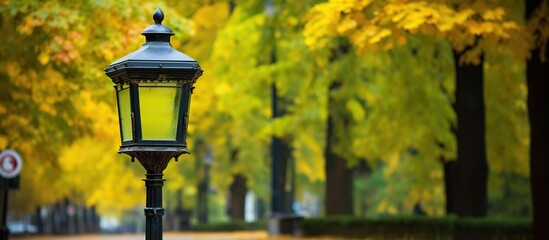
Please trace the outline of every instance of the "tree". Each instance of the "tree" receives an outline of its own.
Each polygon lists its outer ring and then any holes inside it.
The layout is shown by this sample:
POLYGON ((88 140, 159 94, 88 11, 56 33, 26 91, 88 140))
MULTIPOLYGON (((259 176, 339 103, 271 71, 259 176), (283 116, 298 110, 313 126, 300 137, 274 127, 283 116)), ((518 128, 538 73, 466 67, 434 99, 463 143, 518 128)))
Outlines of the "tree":
POLYGON ((549 134, 549 114, 546 105, 549 100, 549 67, 548 34, 547 13, 549 6, 548 1, 526 1, 526 17, 533 40, 531 55, 527 62, 528 104, 528 112, 530 124, 530 167, 534 226, 534 239, 542 239, 549 235, 549 231, 545 225, 549 220, 549 207, 547 203, 549 200, 549 195, 547 188, 549 181, 549 142, 548 138, 549 134))
MULTIPOLYGON (((315 49, 329 46, 331 36, 342 36, 348 38, 358 52, 386 50, 407 42, 410 35, 423 35, 447 39, 452 45, 453 49, 459 53, 459 58, 455 63, 473 65, 480 65, 483 51, 489 51, 492 44, 510 39, 510 31, 519 28, 515 22, 504 19, 505 11, 502 7, 492 4, 478 3, 427 1, 398 1, 374 2, 352 1, 332 1, 317 5, 312 11, 308 25, 304 32, 308 45, 315 49)), ((462 65, 457 65, 456 108, 458 115, 458 163, 457 170, 468 170, 467 164, 458 164, 468 162, 478 162, 480 168, 473 169, 486 169, 486 160, 484 154, 483 140, 479 140, 474 146, 479 146, 478 151, 463 144, 467 141, 461 136, 468 136, 467 124, 462 123, 463 117, 461 87, 464 82, 461 78, 462 74, 462 65), (478 152, 480 157, 466 156, 467 152, 472 153, 478 152)), ((472 187, 483 186, 468 200, 457 203, 474 202, 480 210, 480 216, 486 213, 486 171, 482 170, 483 174, 478 174, 481 184, 474 185, 468 184, 472 187)), ((471 215, 473 211, 465 205, 456 209, 459 215, 466 216, 471 215)), ((484 128, 480 127, 472 132, 477 132, 476 137, 483 137, 484 128)), ((482 107, 477 117, 472 117, 480 120, 473 124, 484 121, 482 107)), ((482 83, 475 82, 480 87, 480 91, 474 90, 482 97, 482 83)), ((441 144, 440 140, 435 138, 431 141, 441 144)), ((459 176, 465 176, 464 172, 455 174, 459 176)), ((482 67, 476 67, 481 70, 480 79, 482 79, 482 67)), ((442 143, 442 147, 450 145, 442 143)), ((482 98, 474 97, 477 101, 482 98)))
POLYGON ((355 154, 368 160, 368 164, 372 166, 373 172, 366 186, 371 188, 366 197, 371 206, 367 214, 409 214, 418 202, 429 216, 443 213, 443 196, 442 174, 438 160, 438 156, 450 156, 455 153, 455 140, 450 128, 456 117, 450 103, 454 94, 444 94, 441 87, 452 93, 454 74, 451 50, 447 43, 426 37, 410 37, 407 45, 397 46, 389 51, 372 53, 366 52, 351 65, 356 75, 363 74, 363 79, 351 86, 345 94, 356 91, 358 102, 365 102, 366 108, 362 110, 356 107, 352 108, 353 118, 358 120, 350 136, 355 154), (437 142, 445 144, 446 148, 438 148, 437 142))
MULTIPOLYGON (((351 118, 347 110, 337 108, 341 103, 339 99, 335 96, 343 83, 342 81, 335 80, 329 85, 328 96, 328 116, 326 133, 325 162, 326 185, 325 200, 325 210, 327 215, 353 215, 353 177, 352 170, 348 165, 347 160, 343 154, 337 151, 337 145, 341 146, 346 135, 350 133, 350 124, 351 118)), ((346 54, 344 49, 338 54, 346 54)))
POLYGON ((490 53, 484 56, 484 85, 486 125, 486 153, 490 170, 488 181, 489 197, 489 204, 488 215, 529 217, 532 213, 530 198, 530 190, 528 186, 530 181, 528 153, 529 149, 529 140, 530 135, 526 99, 527 94, 525 64, 516 60, 508 49, 499 53, 490 53))
POLYGON ((228 189, 230 193, 230 209, 232 218, 238 219, 243 218, 243 207, 246 192, 249 189, 262 199, 268 195, 268 166, 265 161, 268 157, 268 136, 263 129, 269 122, 270 114, 269 107, 269 86, 265 79, 265 67, 258 65, 268 54, 256 50, 262 48, 261 29, 264 25, 264 17, 261 13, 262 5, 258 1, 239 4, 234 8, 224 28, 219 31, 218 36, 213 46, 212 57, 212 76, 217 87, 215 93, 215 128, 210 129, 218 139, 208 139, 204 141, 213 141, 214 156, 216 157, 216 164, 213 168, 216 175, 224 182, 218 182, 220 188, 228 189))
MULTIPOLYGON (((273 135, 271 142, 271 215, 288 214, 293 214, 293 210, 295 183, 294 170, 295 172, 295 164, 292 159, 291 137, 282 137, 273 135)), ((284 3, 280 1, 265 1, 265 30, 263 33, 263 41, 272 45, 265 50, 270 52, 271 57, 268 64, 276 64, 277 60, 277 40, 276 33, 279 32, 279 12, 284 3)), ((273 122, 286 114, 289 103, 285 98, 279 96, 277 88, 278 83, 274 80, 271 84, 271 109, 273 122)))
MULTIPOLYGON (((115 200, 115 195, 105 195, 105 190, 117 186, 124 189, 111 192, 131 192, 135 189, 133 184, 115 184, 118 176, 136 180, 133 170, 125 167, 125 162, 116 160, 114 147, 119 140, 115 130, 117 126, 114 97, 111 84, 104 76, 102 68, 120 56, 127 54, 128 49, 137 49, 143 40, 138 37, 139 32, 151 23, 149 9, 156 7, 149 3, 134 2, 130 4, 108 1, 82 1, 71 5, 52 0, 37 2, 5 2, 0 4, 1 28, 6 32, 5 43, 0 49, 3 57, 0 61, 1 86, 11 90, 0 98, 2 121, 0 129, 0 148, 14 148, 22 154, 26 162, 22 177, 22 189, 16 192, 12 206, 19 212, 33 212, 37 206, 51 204, 66 198, 87 204, 98 203, 100 211, 112 213, 132 205, 121 206, 123 202, 135 204, 136 199, 115 200), (99 172, 112 172, 112 178, 102 178, 84 171, 83 175, 74 175, 82 170, 80 162, 86 160, 86 166, 99 172), (98 152, 82 156, 82 149, 90 149, 86 144, 92 144, 98 152)), ((169 22, 179 31, 189 28, 189 22, 168 9, 165 14, 173 16, 169 22)))
POLYGON ((190 123, 189 147, 192 155, 186 159, 193 161, 196 169, 194 173, 183 167, 179 169, 179 174, 183 173, 189 181, 181 187, 188 189, 187 195, 192 196, 196 187, 196 199, 185 199, 185 207, 196 209, 198 222, 202 224, 207 222, 212 212, 208 211, 209 207, 218 203, 227 204, 224 194, 211 195, 209 186, 219 189, 223 189, 222 193, 227 192, 228 185, 226 183, 231 177, 227 175, 227 166, 217 167, 228 162, 225 151, 220 150, 225 148, 224 141, 219 140, 226 138, 225 132, 213 130, 223 123, 223 117, 219 117, 217 110, 217 81, 216 76, 212 74, 215 64, 212 60, 213 47, 219 33, 225 26, 233 10, 230 1, 190 1, 185 4, 173 3, 171 7, 181 12, 186 12, 192 21, 193 33, 192 37, 179 42, 179 48, 197 60, 205 71, 193 92, 190 123), (213 162, 211 169, 207 162, 207 157, 213 162), (212 177, 205 176, 212 168, 212 177), (197 181, 193 187, 189 186, 193 181, 197 181), (216 198, 210 202, 209 198, 216 198))
POLYGON ((487 197, 488 165, 486 157, 485 138, 485 131, 484 86, 483 62, 482 55, 479 65, 463 63, 460 62, 462 54, 454 52, 456 67, 455 107, 457 118, 457 162, 453 169, 455 171, 451 175, 453 183, 450 187, 451 188, 455 213, 461 217, 467 217, 474 216, 479 217, 486 216, 488 202, 487 197))
MULTIPOLYGON (((261 199, 268 195, 268 166, 266 160, 270 159, 268 148, 272 136, 282 139, 292 139, 292 154, 295 159, 297 172, 303 171, 304 175, 315 180, 324 179, 319 161, 323 157, 321 148, 323 132, 317 130, 323 126, 323 115, 318 109, 318 91, 325 85, 315 84, 315 60, 304 44, 301 32, 302 26, 299 21, 299 15, 305 13, 309 3, 304 2, 276 1, 274 9, 265 9, 264 1, 250 1, 236 6, 226 26, 219 33, 213 49, 214 74, 218 91, 216 95, 218 124, 215 128, 226 142, 218 148, 238 149, 237 161, 229 165, 234 175, 241 174, 245 176, 248 187, 261 199), (286 114, 271 120, 271 86, 275 82, 278 96, 284 99, 286 114), (266 18, 265 11, 275 11, 276 21, 266 18), (308 112, 304 117, 303 110, 308 112), (275 55, 277 61, 272 61, 275 55)), ((229 150, 222 150, 226 160, 229 150)))

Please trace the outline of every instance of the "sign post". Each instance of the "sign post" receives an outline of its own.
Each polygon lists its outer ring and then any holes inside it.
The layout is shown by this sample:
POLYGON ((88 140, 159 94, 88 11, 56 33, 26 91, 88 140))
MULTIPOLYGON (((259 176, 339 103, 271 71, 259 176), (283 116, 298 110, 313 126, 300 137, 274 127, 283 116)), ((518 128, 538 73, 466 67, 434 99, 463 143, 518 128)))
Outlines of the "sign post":
POLYGON ((7 217, 8 197, 9 189, 19 189, 19 175, 21 171, 22 167, 22 162, 21 158, 17 152, 13 150, 4 150, 0 155, 0 189, 1 193, 0 200, 3 202, 0 206, 2 211, 0 217, 0 239, 5 240, 3 239, 9 240, 9 230, 7 227, 7 217))

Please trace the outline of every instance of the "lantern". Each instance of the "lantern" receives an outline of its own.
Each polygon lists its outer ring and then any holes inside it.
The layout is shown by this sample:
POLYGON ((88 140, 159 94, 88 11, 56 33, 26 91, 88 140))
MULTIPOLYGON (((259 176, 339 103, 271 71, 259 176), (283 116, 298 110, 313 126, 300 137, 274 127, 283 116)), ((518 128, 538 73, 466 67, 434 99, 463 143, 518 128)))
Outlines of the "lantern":
POLYGON ((173 158, 185 153, 189 153, 186 143, 187 128, 189 119, 189 106, 194 84, 203 72, 198 63, 188 56, 172 48, 169 38, 174 35, 173 31, 162 24, 164 16, 161 10, 157 9, 153 15, 155 24, 146 28, 142 33, 146 38, 146 42, 136 51, 110 64, 105 70, 106 75, 111 78, 115 85, 121 138, 122 142, 119 153, 125 153, 133 157, 139 157, 139 152, 148 151, 161 151, 166 153, 170 152, 173 158))

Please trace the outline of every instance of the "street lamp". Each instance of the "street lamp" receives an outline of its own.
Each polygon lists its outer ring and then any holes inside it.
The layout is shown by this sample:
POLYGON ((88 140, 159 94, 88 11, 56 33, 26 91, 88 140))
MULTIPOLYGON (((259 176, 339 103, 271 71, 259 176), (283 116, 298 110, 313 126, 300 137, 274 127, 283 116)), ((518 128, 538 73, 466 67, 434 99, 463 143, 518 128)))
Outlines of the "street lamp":
POLYGON ((174 34, 172 30, 162 24, 165 14, 158 8, 153 15, 155 23, 145 29, 142 33, 147 41, 136 51, 127 55, 112 63, 105 69, 105 73, 115 84, 121 139, 121 145, 118 153, 123 153, 131 156, 132 160, 137 159, 147 172, 145 182, 147 192, 145 213, 146 219, 146 240, 162 240, 162 217, 164 213, 162 206, 163 171, 173 157, 177 159, 181 154, 188 154, 186 139, 189 113, 190 100, 194 84, 203 72, 198 63, 188 56, 172 48, 169 38, 174 34))

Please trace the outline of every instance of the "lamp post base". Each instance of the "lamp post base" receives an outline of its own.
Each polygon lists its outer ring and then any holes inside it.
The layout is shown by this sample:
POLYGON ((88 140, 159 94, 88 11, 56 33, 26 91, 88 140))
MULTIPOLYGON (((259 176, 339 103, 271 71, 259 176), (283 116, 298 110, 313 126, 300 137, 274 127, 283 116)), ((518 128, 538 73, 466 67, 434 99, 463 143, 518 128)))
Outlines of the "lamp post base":
POLYGON ((144 211, 146 218, 146 240, 162 240, 163 223, 162 218, 164 214, 164 210, 162 207, 162 189, 165 179, 162 179, 162 172, 157 173, 151 172, 146 173, 146 179, 144 179, 147 193, 146 200, 146 207, 144 211))

